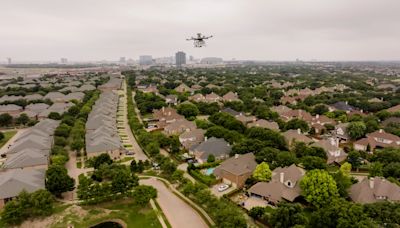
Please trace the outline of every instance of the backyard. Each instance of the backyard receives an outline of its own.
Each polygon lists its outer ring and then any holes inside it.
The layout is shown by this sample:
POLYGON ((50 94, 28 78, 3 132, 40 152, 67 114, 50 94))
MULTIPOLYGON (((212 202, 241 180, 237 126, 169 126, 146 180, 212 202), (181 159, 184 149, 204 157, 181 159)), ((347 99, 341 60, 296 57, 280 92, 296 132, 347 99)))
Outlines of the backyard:
POLYGON ((7 132, 3 132, 4 136, 5 137, 1 140, 0 141, 0 148, 4 146, 8 141, 10 139, 18 132, 16 131, 5 131, 7 132))

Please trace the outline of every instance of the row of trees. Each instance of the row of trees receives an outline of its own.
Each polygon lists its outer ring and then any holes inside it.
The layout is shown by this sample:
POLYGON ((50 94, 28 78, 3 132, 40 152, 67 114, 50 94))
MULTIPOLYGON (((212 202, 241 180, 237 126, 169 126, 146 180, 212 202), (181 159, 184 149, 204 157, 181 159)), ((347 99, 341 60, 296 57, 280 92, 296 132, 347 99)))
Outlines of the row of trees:
POLYGON ((54 211, 54 199, 52 195, 48 191, 44 190, 39 190, 32 193, 27 193, 26 191, 22 191, 16 198, 6 204, 4 208, 1 213, 1 220, 5 223, 9 225, 18 225, 24 221, 31 218, 46 216, 51 215, 54 211))

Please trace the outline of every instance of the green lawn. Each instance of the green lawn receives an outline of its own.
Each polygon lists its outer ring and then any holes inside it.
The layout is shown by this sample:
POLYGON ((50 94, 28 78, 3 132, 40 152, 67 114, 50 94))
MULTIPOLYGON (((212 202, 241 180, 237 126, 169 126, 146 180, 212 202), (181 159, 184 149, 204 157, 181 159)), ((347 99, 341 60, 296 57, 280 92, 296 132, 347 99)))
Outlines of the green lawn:
POLYGON ((7 143, 9 139, 13 137, 17 132, 18 131, 6 131, 8 132, 3 132, 5 137, 3 138, 5 139, 0 140, 0 148, 7 143))
POLYGON ((82 206, 88 213, 84 216, 80 216, 76 214, 70 214, 66 215, 60 223, 56 224, 52 227, 56 228, 60 227, 61 228, 67 227, 68 221, 72 223, 75 228, 86 228, 102 222, 117 219, 123 220, 127 225, 127 227, 150 227, 161 228, 161 224, 159 222, 156 214, 149 205, 144 208, 139 208, 133 204, 132 200, 120 200, 116 201, 110 202, 94 205, 88 206, 82 206), (112 210, 106 213, 105 214, 105 210, 112 210))

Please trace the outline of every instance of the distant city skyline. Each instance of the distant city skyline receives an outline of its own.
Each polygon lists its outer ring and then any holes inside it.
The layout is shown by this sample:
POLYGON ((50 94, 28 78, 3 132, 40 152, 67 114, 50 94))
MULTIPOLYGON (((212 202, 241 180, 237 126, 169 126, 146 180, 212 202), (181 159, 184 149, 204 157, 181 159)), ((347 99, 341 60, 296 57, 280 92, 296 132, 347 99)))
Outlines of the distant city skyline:
POLYGON ((2 9, 0 16, 0 63, 7 63, 7 58, 11 58, 13 63, 23 62, 48 61, 60 62, 60 58, 67 58, 68 62, 83 61, 119 60, 121 56, 135 59, 141 55, 151 55, 155 57, 163 57, 172 56, 179 50, 197 58, 210 57, 220 57, 225 59, 276 61, 314 60, 327 61, 361 61, 400 60, 400 13, 400 0, 330 0, 326 1, 314 0, 283 0, 279 1, 257 0, 222 0, 218 1, 208 0, 201 1, 189 0, 160 0, 148 1, 128 0, 102 1, 90 0, 52 1, 48 0, 26 1, 4 0, 1 5, 2 9), (199 32, 215 37, 207 41, 207 48, 194 48, 193 43, 185 40, 199 32))

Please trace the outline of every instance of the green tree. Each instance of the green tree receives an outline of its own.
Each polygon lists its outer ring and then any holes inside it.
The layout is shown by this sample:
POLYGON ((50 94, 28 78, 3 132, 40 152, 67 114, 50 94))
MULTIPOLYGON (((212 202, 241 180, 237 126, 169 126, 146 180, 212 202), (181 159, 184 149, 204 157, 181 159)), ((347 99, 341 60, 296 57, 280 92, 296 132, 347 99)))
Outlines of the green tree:
POLYGON ((178 113, 184 116, 186 117, 184 118, 191 118, 196 117, 199 113, 199 111, 196 105, 189 103, 182 103, 184 104, 180 104, 177 108, 178 113))
POLYGON ((30 118, 26 115, 28 114, 23 113, 17 118, 15 119, 17 120, 15 120, 17 124, 25 125, 29 122, 30 118))
POLYGON ((73 106, 68 109, 68 113, 73 116, 77 116, 79 114, 80 110, 78 106, 76 105, 73 106))
POLYGON ((253 177, 257 180, 260 181, 269 181, 271 179, 272 173, 269 167, 269 166, 266 162, 262 162, 262 163, 257 165, 253 173, 253 177))
POLYGON ((136 204, 142 207, 148 204, 150 200, 151 199, 155 199, 157 196, 157 190, 151 186, 141 185, 135 188, 132 195, 135 201, 135 205, 136 204))
POLYGON ((61 115, 59 113, 55 112, 50 112, 48 116, 48 118, 55 120, 60 120, 61 119, 61 115))
POLYGON ((2 127, 11 125, 11 124, 13 120, 12 116, 11 115, 7 113, 2 113, 4 114, 0 114, 0 126, 2 127))
POLYGON ((352 169, 352 165, 350 163, 346 162, 342 164, 340 168, 340 172, 341 172, 346 176, 350 176, 350 173, 352 169))
POLYGON ((212 154, 210 154, 207 159, 207 162, 210 163, 214 162, 215 160, 215 156, 212 154))
POLYGON ((330 202, 325 205, 312 213, 309 226, 318 228, 333 227, 343 227, 356 228, 360 227, 364 228, 371 227, 377 227, 371 219, 367 217, 367 214, 363 210, 363 206, 359 204, 348 202, 343 199, 338 199, 330 202))
POLYGON ((289 120, 286 124, 285 127, 286 130, 295 129, 301 129, 302 132, 308 132, 310 129, 308 123, 301 119, 295 119, 297 118, 289 120))
POLYGON ((94 169, 98 169, 102 164, 112 164, 113 162, 113 161, 108 153, 103 153, 98 156, 93 158, 93 165, 94 169))
POLYGON ((50 165, 47 171, 46 172, 46 179, 45 186, 46 184, 46 189, 53 194, 58 197, 60 197, 62 192, 72 191, 74 188, 74 183, 75 183, 74 179, 69 176, 68 175, 67 170, 65 167, 54 165, 50 165))
POLYGON ((327 112, 329 112, 329 110, 327 106, 322 104, 318 105, 316 105, 313 109, 313 113, 316 114, 322 115, 323 114, 327 112))
POLYGON ((361 165, 362 158, 360 153, 357 151, 353 151, 355 150, 348 152, 348 156, 347 159, 348 163, 350 163, 352 167, 358 169, 361 165))
POLYGON ((271 213, 270 222, 272 226, 272 227, 279 228, 284 228, 293 227, 297 225, 306 225, 308 222, 307 217, 303 211, 303 210, 300 204, 296 203, 294 204, 281 202, 280 204, 279 202, 277 209, 275 210, 271 213))
POLYGON ((315 169, 317 170, 312 170, 308 172, 300 182, 300 186, 302 190, 302 193, 306 201, 312 204, 318 208, 323 206, 335 199, 339 196, 337 187, 335 181, 331 175, 327 171, 321 170, 315 169))
POLYGON ((306 170, 321 169, 326 169, 326 160, 319 157, 313 156, 305 156, 301 158, 300 161, 306 170))
POLYGON ((364 136, 366 132, 367 129, 365 123, 360 121, 355 121, 357 122, 352 122, 348 125, 347 130, 348 135, 353 139, 358 139, 364 136))
POLYGON ((382 176, 383 176, 383 164, 379 162, 374 162, 369 165, 369 177, 382 176))

